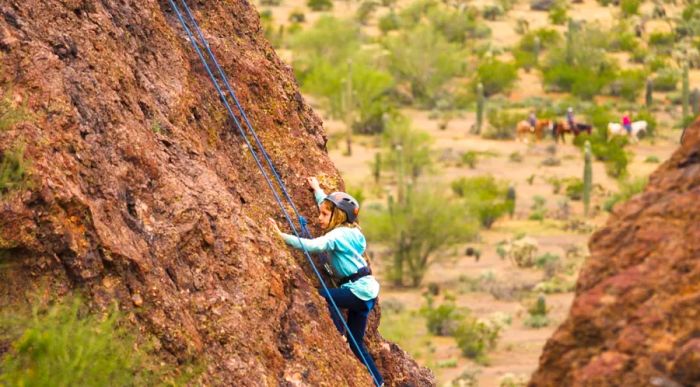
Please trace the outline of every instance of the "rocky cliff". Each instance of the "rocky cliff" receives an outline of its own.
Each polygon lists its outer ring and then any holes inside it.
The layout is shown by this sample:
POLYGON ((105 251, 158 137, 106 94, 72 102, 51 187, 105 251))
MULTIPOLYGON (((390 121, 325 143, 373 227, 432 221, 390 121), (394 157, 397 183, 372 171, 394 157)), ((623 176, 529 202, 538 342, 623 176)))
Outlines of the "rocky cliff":
MULTIPOLYGON (((212 385, 371 385, 369 375, 333 327, 308 264, 272 237, 264 220, 269 216, 282 217, 240 135, 234 132, 223 107, 167 1, 67 0, 56 1, 20 0, 0 2, 0 37, 2 97, 7 106, 25 109, 27 116, 0 132, 0 151, 7 153, 19 144, 26 144, 24 157, 30 165, 29 181, 20 188, 4 192, 0 204, 0 307, 23 301, 36 289, 56 297, 79 290, 88 295, 92 307, 103 308, 116 300, 138 328, 157 337, 161 357, 172 364, 202 359, 206 367, 201 382, 212 385)), ((290 67, 281 62, 263 36, 255 8, 246 1, 192 2, 191 6, 205 34, 302 213, 313 220, 316 209, 303 179, 310 175, 324 175, 326 188, 342 188, 342 181, 326 154, 323 126, 300 95, 290 67)), ((435 380, 428 370, 418 367, 402 350, 378 336, 379 309, 373 313, 366 341, 389 385, 432 385, 435 380)))
POLYGON ((568 318, 548 341, 541 356, 539 368, 532 377, 530 386, 700 386, 700 120, 687 130, 681 147, 652 175, 644 193, 635 197, 615 212, 605 227, 595 233, 590 241, 591 256, 583 268, 578 281, 575 298, 568 318))

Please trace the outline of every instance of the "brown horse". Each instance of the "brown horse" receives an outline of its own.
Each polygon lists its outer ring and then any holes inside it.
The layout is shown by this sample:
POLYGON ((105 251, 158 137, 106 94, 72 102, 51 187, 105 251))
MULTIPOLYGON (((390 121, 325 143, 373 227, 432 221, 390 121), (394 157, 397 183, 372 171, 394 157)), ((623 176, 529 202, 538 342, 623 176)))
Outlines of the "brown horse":
POLYGON ((556 143, 560 138, 563 144, 565 141, 565 133, 573 134, 575 138, 582 133, 585 132, 590 135, 592 132, 592 125, 588 124, 579 123, 575 123, 573 130, 566 122, 562 121, 557 121, 553 127, 553 133, 556 143))
POLYGON ((568 124, 562 121, 555 121, 553 125, 553 129, 552 133, 554 137, 556 143, 558 143, 559 139, 561 139, 562 143, 565 143, 565 134, 568 133, 572 133, 570 129, 569 128, 568 124))
POLYGON ((544 136, 545 132, 545 130, 550 131, 554 130, 553 129, 553 121, 548 120, 544 119, 546 120, 538 120, 534 129, 534 132, 535 136, 538 140, 542 140, 544 136))
POLYGON ((525 139, 529 134, 534 133, 534 129, 530 124, 528 121, 524 120, 517 122, 516 129, 516 133, 517 139, 521 141, 525 139))

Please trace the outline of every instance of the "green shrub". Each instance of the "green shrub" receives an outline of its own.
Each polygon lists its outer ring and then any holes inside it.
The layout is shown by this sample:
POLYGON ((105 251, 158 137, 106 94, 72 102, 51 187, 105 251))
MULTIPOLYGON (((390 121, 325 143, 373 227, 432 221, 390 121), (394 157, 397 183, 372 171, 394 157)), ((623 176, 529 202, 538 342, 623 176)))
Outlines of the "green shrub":
POLYGON ((302 11, 298 10, 295 10, 290 13, 289 18, 288 20, 293 23, 302 23, 306 22, 305 15, 302 11))
MULTIPOLYGON (((0 132, 4 131, 21 122, 32 120, 32 116, 28 110, 26 103, 26 99, 22 104, 19 105, 13 102, 11 88, 4 89, 4 94, 2 98, 0 98, 0 132)), ((2 68, 0 65, 0 73, 2 73, 2 68)))
POLYGON ((380 18, 378 24, 378 28, 385 34, 391 31, 398 30, 400 26, 400 22, 398 16, 393 10, 388 13, 380 18))
POLYGON ((550 8, 548 17, 551 22, 556 25, 564 25, 568 18, 567 9, 565 3, 558 1, 550 8))
POLYGON ((631 197, 644 191, 648 181, 647 178, 639 177, 639 178, 623 180, 618 182, 618 193, 614 194, 604 203, 603 208, 605 211, 612 212, 618 203, 623 203, 630 199, 631 197))
POLYGON ((514 136, 514 130, 517 123, 521 118, 521 115, 517 113, 512 113, 505 110, 493 108, 488 110, 487 115, 487 119, 490 125, 489 129, 483 132, 483 137, 490 139, 512 139, 514 136))
POLYGON ((482 364, 487 362, 486 352, 490 349, 495 348, 500 334, 500 326, 483 321, 470 316, 467 316, 463 321, 454 334, 458 346, 464 356, 473 359, 477 362, 482 364))
POLYGON ((438 187, 420 187, 406 191, 404 200, 390 200, 386 210, 369 208, 363 211, 363 229, 371 240, 385 242, 392 259, 388 266, 389 278, 397 286, 403 285, 405 278, 410 280, 411 286, 418 287, 431 264, 446 257, 442 252, 457 243, 470 242, 477 234, 478 226, 462 204, 447 196, 444 191, 438 187))
POLYGON ((507 200, 507 194, 508 188, 506 183, 497 181, 490 175, 467 178, 463 178, 453 181, 451 187, 456 194, 464 199, 468 212, 474 215, 480 222, 483 227, 490 228, 496 220, 509 212, 510 208, 513 204, 507 200))
POLYGON ((448 42, 457 43, 461 45, 465 44, 468 38, 478 38, 485 26, 479 23, 478 18, 478 11, 472 8, 465 8, 458 10, 451 7, 440 6, 430 8, 427 13, 427 19, 434 29, 439 32, 446 38, 448 42))
POLYGON ((634 114, 631 121, 638 121, 642 120, 647 122, 647 131, 646 135, 652 137, 656 135, 657 122, 653 114, 647 110, 642 110, 634 114))
POLYGON ((492 57, 481 62, 477 69, 476 77, 472 84, 476 87, 476 83, 481 82, 484 89, 484 93, 486 97, 499 93, 505 93, 511 90, 517 78, 517 68, 511 63, 503 62, 492 57))
POLYGON ((260 4, 264 6, 277 6, 281 5, 282 1, 280 0, 260 0, 260 4))
POLYGON ((627 166, 629 158, 624 148, 627 144, 627 137, 615 136, 608 141, 604 140, 603 136, 597 135, 589 136, 585 134, 579 136, 576 140, 576 145, 582 147, 586 140, 591 141, 591 150, 596 159, 605 163, 606 169, 606 173, 610 176, 616 178, 624 177, 627 173, 627 166))
POLYGON ((498 5, 488 5, 483 8, 482 14, 484 19, 493 21, 502 16, 505 14, 504 10, 498 5))
POLYGON ((137 343, 136 338, 127 328, 128 324, 115 309, 105 316, 88 314, 80 299, 67 299, 48 308, 36 307, 30 315, 19 314, 14 311, 11 318, 4 320, 3 333, 16 332, 18 337, 3 357, 0 378, 0 384, 18 386, 108 386, 149 385, 164 381, 164 374, 156 366, 156 362, 147 355, 147 349, 137 343))
POLYGON ((666 55, 659 55, 653 54, 644 58, 644 63, 647 69, 651 72, 657 72, 661 70, 669 67, 666 55))
POLYGON ((411 94, 422 107, 433 108, 440 96, 446 93, 446 87, 449 81, 463 71, 463 64, 465 56, 458 45, 450 42, 440 33, 430 26, 419 25, 409 30, 402 30, 401 35, 388 37, 384 42, 388 53, 389 70, 396 80, 410 87, 411 94))
POLYGON ((24 154, 25 150, 25 145, 20 143, 11 148, 0 153, 0 197, 11 190, 20 188, 25 185, 28 175, 29 162, 25 158, 24 154))
POLYGON ((474 169, 476 165, 477 161, 477 153, 473 151, 468 151, 464 153, 463 153, 461 157, 461 160, 462 164, 469 166, 470 169, 474 169))
POLYGON ((670 50, 675 42, 675 35, 671 32, 667 33, 661 32, 652 32, 649 36, 648 41, 649 45, 654 47, 658 50, 670 50))
POLYGON ((659 163, 660 161, 658 157, 653 155, 649 155, 651 156, 647 156, 644 161, 646 163, 659 163))
POLYGON ((356 18, 360 24, 365 25, 367 24, 368 20, 379 5, 376 1, 372 0, 366 0, 361 3, 356 12, 356 18))
POLYGON ((613 95, 617 95, 622 97, 628 101, 632 102, 636 101, 637 97, 645 86, 647 76, 645 72, 640 70, 623 70, 618 73, 617 78, 611 85, 611 91, 613 95))
POLYGON ((307 5, 311 10, 316 11, 327 11, 332 9, 333 7, 333 2, 330 0, 308 0, 307 5))
POLYGON ((533 220, 543 221, 546 215, 546 200, 543 196, 535 195, 533 198, 533 203, 531 206, 531 212, 528 219, 533 220))
POLYGON ((520 163, 523 161, 523 157, 519 152, 515 151, 516 152, 512 152, 509 156, 509 161, 516 163, 520 163))
POLYGON ((458 321, 462 319, 462 315, 457 308, 454 302, 454 297, 447 297, 443 303, 436 307, 434 305, 433 297, 428 295, 426 298, 426 305, 421 308, 421 314, 426 318, 427 328, 430 333, 440 336, 451 336, 456 330, 458 325, 458 321))
MULTIPOLYGON (((550 294, 565 293, 573 291, 575 288, 575 282, 567 280, 559 276, 553 276, 551 279, 538 283, 533 290, 539 292, 546 294, 550 294)), ((540 327, 542 323, 548 322, 549 321, 542 318, 543 317, 534 318, 531 322, 531 327, 540 327)))
POLYGON ((540 295, 537 300, 533 305, 528 308, 528 318, 524 321, 524 325, 533 328, 537 328, 544 327, 549 325, 549 320, 547 316, 548 310, 546 304, 546 300, 544 296, 540 295))
POLYGON ((558 264, 560 262, 560 258, 558 255, 550 253, 545 253, 545 254, 538 256, 535 260, 535 266, 538 268, 543 269, 549 266, 558 264))
POLYGON ((680 81, 680 74, 677 70, 669 68, 664 68, 659 71, 653 81, 654 89, 656 91, 673 91, 677 89, 678 82, 680 81))
POLYGON ((584 183, 581 178, 572 177, 574 178, 569 178, 565 180, 566 187, 565 191, 566 195, 569 199, 573 201, 577 201, 582 200, 584 187, 584 183))
POLYGON ((624 17, 628 17, 633 15, 637 15, 639 11, 639 7, 641 3, 641 0, 620 0, 620 6, 622 13, 624 17))

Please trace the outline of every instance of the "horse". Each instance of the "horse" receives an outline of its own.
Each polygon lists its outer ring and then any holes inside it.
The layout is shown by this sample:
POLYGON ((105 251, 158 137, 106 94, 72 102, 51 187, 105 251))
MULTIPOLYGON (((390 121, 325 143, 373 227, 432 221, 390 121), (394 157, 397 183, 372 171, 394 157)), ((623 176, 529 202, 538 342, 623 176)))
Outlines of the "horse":
POLYGON ((565 143, 565 133, 571 133, 571 129, 570 131, 568 124, 562 121, 554 121, 552 125, 552 133, 554 137, 556 143, 558 143, 559 139, 561 139, 562 143, 565 143))
POLYGON ((516 133, 517 139, 522 141, 528 134, 532 134, 534 133, 534 129, 528 121, 524 120, 517 122, 516 129, 516 133))
MULTIPOLYGON (((631 123, 631 131, 630 136, 633 142, 636 142, 647 134, 647 127, 648 125, 646 121, 640 120, 631 123)), ((608 128, 609 138, 612 138, 614 136, 624 136, 629 135, 627 131, 621 124, 612 122, 608 124, 608 128)))
POLYGON ((551 133, 553 130, 553 126, 554 122, 550 120, 538 120, 534 130, 535 137, 539 140, 540 140, 544 137, 545 131, 546 130, 551 133))
POLYGON ((590 135, 592 131, 592 125, 588 124, 579 123, 575 123, 575 127, 573 130, 574 136, 578 136, 580 134, 585 131, 588 135, 590 135))

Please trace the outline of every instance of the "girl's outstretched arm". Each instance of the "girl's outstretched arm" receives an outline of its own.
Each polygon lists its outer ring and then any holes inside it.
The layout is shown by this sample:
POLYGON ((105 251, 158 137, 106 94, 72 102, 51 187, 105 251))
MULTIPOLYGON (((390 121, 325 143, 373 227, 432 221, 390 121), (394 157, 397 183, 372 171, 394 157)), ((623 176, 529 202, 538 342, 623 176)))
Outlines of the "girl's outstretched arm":
POLYGON ((308 177, 307 181, 313 190, 315 198, 317 205, 320 205, 323 200, 325 199, 326 195, 326 194, 320 186, 320 185, 316 177, 308 177))
POLYGON ((287 245, 300 250, 304 249, 310 253, 318 253, 327 251, 332 249, 334 245, 334 239, 330 233, 314 239, 299 238, 293 235, 281 232, 278 226, 274 220, 270 218, 269 220, 272 230, 284 240, 287 245))

